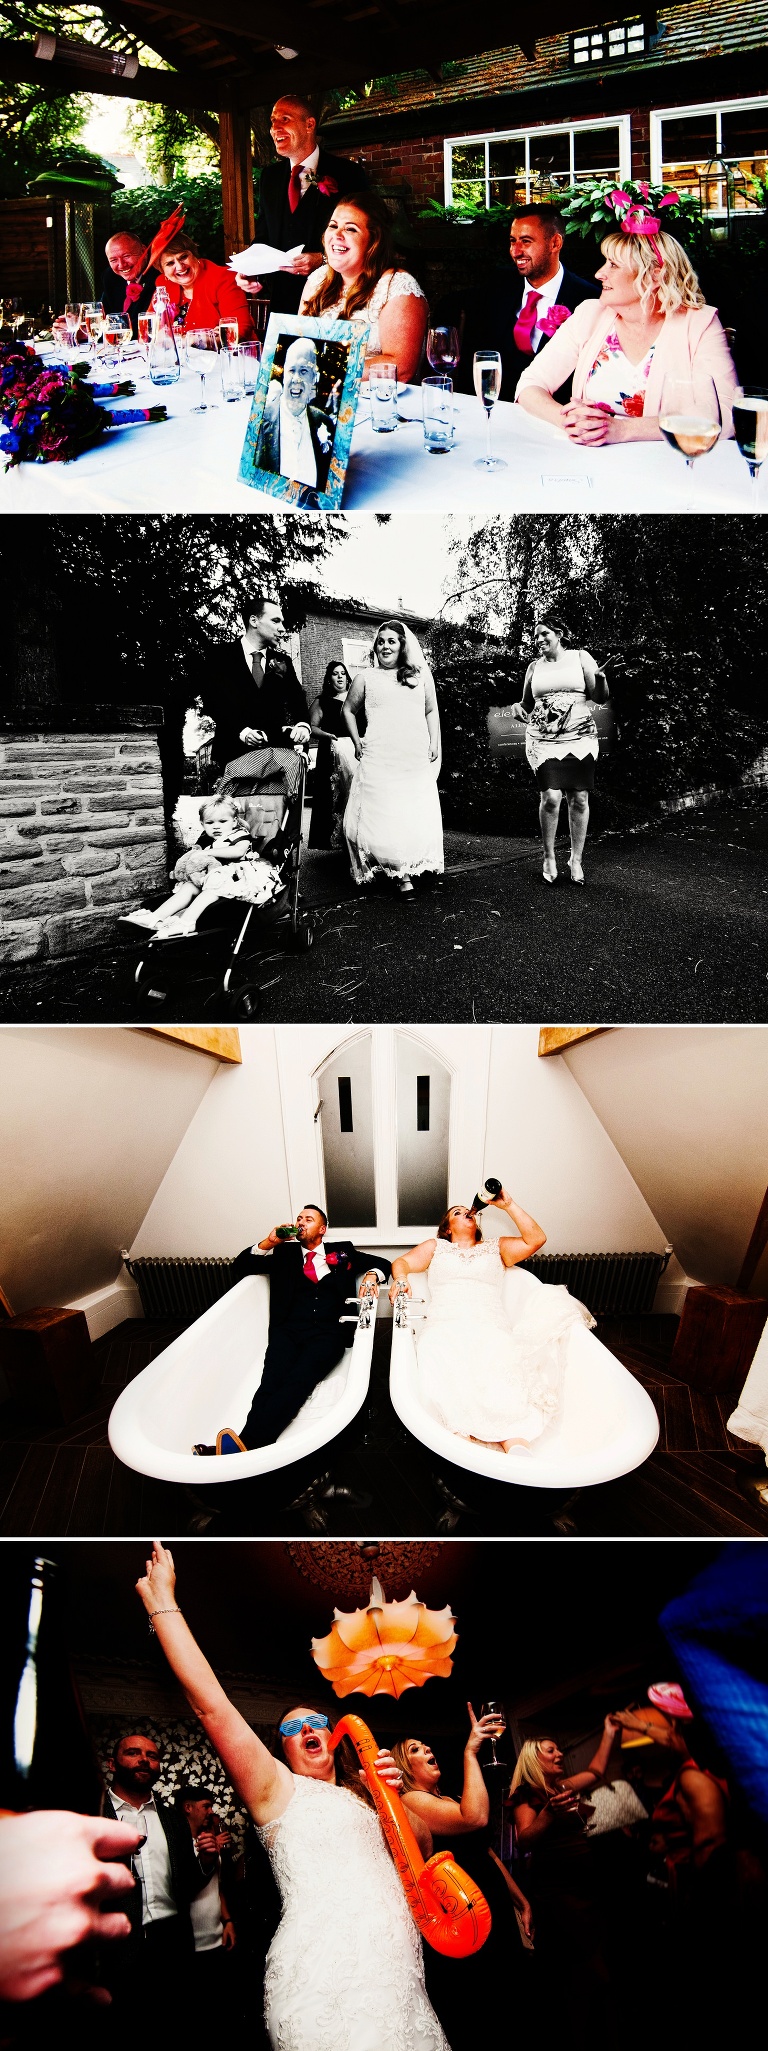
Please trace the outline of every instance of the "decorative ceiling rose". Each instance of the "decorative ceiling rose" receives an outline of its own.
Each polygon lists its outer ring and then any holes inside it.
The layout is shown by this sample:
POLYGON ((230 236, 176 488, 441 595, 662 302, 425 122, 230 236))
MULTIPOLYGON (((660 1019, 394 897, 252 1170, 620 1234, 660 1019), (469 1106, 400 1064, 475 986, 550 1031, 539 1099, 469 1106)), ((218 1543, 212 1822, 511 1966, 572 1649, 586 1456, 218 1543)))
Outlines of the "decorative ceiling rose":
POLYGON ((372 1574, 377 1574, 396 1597, 406 1594, 420 1574, 440 1556, 441 1543, 369 1541, 353 1542, 319 1540, 305 1543, 287 1542, 286 1550, 296 1568, 316 1585, 328 1591, 335 1597, 364 1605, 368 1600, 372 1574))
POLYGON ((340 1699, 357 1692, 365 1695, 386 1694, 398 1699, 408 1688, 422 1686, 432 1677, 449 1678, 457 1639, 451 1610, 429 1611, 412 1590, 407 1599, 388 1603, 378 1580, 374 1576, 367 1607, 348 1614, 335 1610, 333 1627, 326 1638, 312 1640, 312 1655, 319 1669, 340 1699))

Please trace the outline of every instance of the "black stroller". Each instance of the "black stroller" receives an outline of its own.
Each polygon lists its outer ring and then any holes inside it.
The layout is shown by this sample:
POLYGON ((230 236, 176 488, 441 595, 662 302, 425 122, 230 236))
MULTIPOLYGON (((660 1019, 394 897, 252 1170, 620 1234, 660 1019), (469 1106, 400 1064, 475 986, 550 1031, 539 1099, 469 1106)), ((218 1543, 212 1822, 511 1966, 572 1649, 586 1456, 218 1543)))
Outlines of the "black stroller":
MULTIPOLYGON (((307 756, 290 748, 264 747, 246 753, 227 764, 216 794, 239 800, 257 851, 280 872, 280 887, 267 904, 255 905, 229 897, 205 909, 193 934, 161 938, 148 929, 141 941, 141 955, 133 977, 137 994, 154 1005, 171 1004, 177 1015, 179 998, 183 992, 187 1011, 192 990, 195 994, 195 1018, 200 1008, 214 1005, 219 1012, 223 996, 232 1015, 244 1021, 259 1015, 258 990, 264 955, 277 946, 306 952, 314 941, 314 913, 301 907, 299 881, 302 818, 307 770, 307 756)), ((148 909, 163 901, 158 894, 148 909)))

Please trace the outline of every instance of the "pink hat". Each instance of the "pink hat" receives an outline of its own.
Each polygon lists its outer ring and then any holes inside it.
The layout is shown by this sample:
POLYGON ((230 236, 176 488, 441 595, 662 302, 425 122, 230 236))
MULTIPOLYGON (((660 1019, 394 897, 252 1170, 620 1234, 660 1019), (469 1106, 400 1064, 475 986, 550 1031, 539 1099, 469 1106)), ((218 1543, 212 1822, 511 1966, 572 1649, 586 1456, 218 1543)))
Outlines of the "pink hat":
POLYGON ((693 1720, 693 1713, 685 1700, 680 1683, 658 1683, 648 1687, 647 1694, 650 1703, 670 1716, 683 1721, 693 1720))

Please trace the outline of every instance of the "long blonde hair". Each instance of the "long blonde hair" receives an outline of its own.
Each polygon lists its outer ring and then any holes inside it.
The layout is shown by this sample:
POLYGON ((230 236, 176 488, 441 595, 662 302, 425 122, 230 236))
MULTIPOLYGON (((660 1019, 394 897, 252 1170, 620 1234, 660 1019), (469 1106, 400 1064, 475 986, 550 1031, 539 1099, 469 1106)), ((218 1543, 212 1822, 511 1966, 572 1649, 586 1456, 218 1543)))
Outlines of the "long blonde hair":
POLYGON ((392 1756, 401 1773, 403 1791, 408 1791, 416 1788, 418 1784, 413 1773, 407 1749, 408 1744, 414 1741, 410 1739, 399 1739, 393 1743, 391 1748, 392 1756))
POLYGON ((513 1773, 510 1785, 510 1794, 514 1793, 518 1787, 525 1783, 548 1793, 548 1783, 540 1762, 539 1753, 542 1744, 551 1741, 546 1740, 528 1740, 523 1742, 513 1773))
POLYGON ((665 318, 682 310, 700 308, 706 304, 696 274, 684 249, 674 237, 662 229, 653 237, 617 232, 606 236, 601 243, 602 254, 629 270, 638 282, 640 299, 645 313, 650 313, 654 299, 665 318))

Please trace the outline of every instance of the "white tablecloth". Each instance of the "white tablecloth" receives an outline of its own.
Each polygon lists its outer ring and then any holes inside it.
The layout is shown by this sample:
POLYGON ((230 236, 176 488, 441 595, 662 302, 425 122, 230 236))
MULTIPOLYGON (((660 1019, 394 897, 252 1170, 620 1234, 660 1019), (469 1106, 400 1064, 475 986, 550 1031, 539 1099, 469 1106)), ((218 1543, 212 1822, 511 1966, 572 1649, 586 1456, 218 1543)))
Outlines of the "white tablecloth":
MULTIPOLYGON (((498 402, 492 422, 492 449, 506 460, 507 469, 488 473, 473 466, 485 447, 485 417, 477 399, 456 395, 456 443, 448 455, 428 455, 423 448, 420 389, 412 386, 400 401, 400 411, 413 419, 387 436, 372 432, 363 398, 354 436, 343 504, 344 511, 525 512, 746 512, 751 509, 750 479, 735 442, 721 443, 688 474, 681 457, 664 443, 625 444, 589 451, 570 443, 562 431, 532 418, 516 405, 498 402)), ((0 477, 0 511, 7 514, 124 512, 197 513, 276 511, 282 502, 240 483, 237 474, 248 414, 247 401, 225 405, 209 379, 219 405, 203 415, 192 411, 199 395, 199 380, 185 375, 177 386, 156 391, 145 377, 126 406, 166 402, 170 419, 158 426, 145 425, 110 434, 100 446, 68 464, 24 464, 0 477)))

